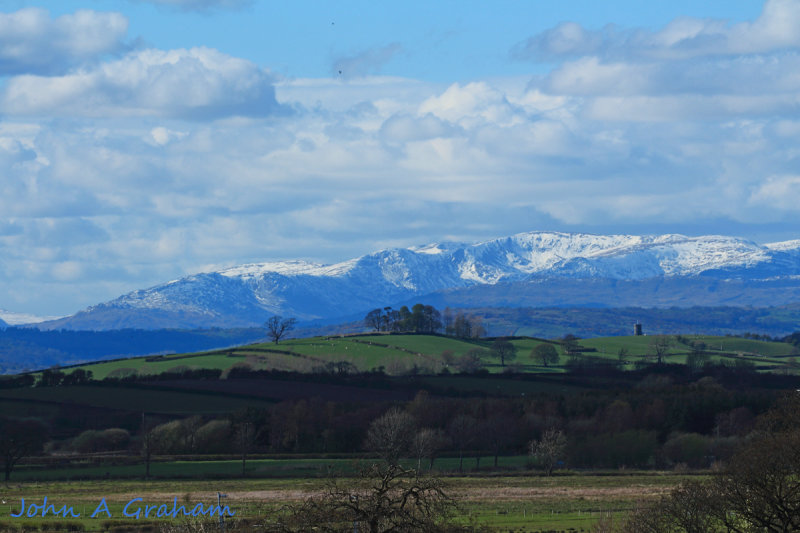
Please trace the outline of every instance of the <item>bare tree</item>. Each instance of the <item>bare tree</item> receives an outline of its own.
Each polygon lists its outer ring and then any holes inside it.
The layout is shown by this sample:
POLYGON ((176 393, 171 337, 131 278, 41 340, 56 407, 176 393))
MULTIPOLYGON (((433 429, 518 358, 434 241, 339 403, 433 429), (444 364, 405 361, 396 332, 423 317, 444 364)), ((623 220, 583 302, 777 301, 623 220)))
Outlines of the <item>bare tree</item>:
POLYGON ((283 319, 280 315, 276 315, 267 320, 266 325, 270 339, 276 344, 278 344, 279 340, 295 328, 296 318, 291 318, 283 319))
POLYGON ((367 533, 413 532, 439 533, 476 531, 473 527, 457 524, 458 507, 454 499, 446 493, 446 488, 438 478, 423 476, 412 470, 406 470, 395 464, 384 463, 372 465, 362 470, 359 477, 346 483, 331 480, 323 494, 309 498, 301 504, 289 507, 279 519, 278 530, 283 533, 314 531, 333 533, 356 531, 367 533))
POLYGON ((24 457, 37 454, 42 451, 46 437, 46 427, 39 420, 0 418, 0 452, 4 465, 4 480, 8 481, 15 465, 24 457))
POLYGON ((413 418, 406 412, 397 408, 393 408, 373 421, 368 429, 365 446, 369 450, 377 452, 384 460, 391 464, 396 464, 401 456, 408 451, 413 437, 415 425, 413 418))
POLYGON ((254 407, 246 407, 230 415, 230 421, 235 444, 240 454, 242 462, 242 477, 246 476, 246 464, 247 456, 256 446, 258 440, 262 433, 266 431, 268 426, 266 421, 267 413, 254 407))
POLYGON ((494 467, 497 468, 498 464, 498 457, 501 452, 508 447, 515 435, 517 427, 517 422, 512 416, 505 414, 501 414, 484 421, 481 425, 482 440, 485 445, 492 453, 494 457, 494 467))
POLYGON ((560 430, 554 428, 550 428, 543 433, 542 437, 538 440, 531 441, 529 445, 529 454, 542 466, 545 471, 547 476, 551 475, 554 468, 560 458, 563 457, 567 442, 564 433, 560 430))
POLYGON ((649 345, 650 355, 656 358, 658 364, 662 363, 664 358, 668 353, 673 344, 672 339, 666 335, 655 335, 649 345))
POLYGON ((730 512, 736 518, 726 517, 725 524, 734 531, 740 531, 742 522, 747 523, 751 530, 778 532, 800 531, 800 432, 796 431, 789 433, 769 434, 751 441, 738 453, 734 456, 723 474, 715 478, 715 487, 730 512))
POLYGON ((149 479, 150 475, 150 471, 151 461, 154 454, 161 452, 164 444, 164 431, 159 431, 159 427, 147 420, 146 414, 142 412, 141 453, 145 463, 145 479, 149 479))
POLYGON ((459 472, 463 472, 463 452, 471 447, 476 438, 477 421, 474 417, 462 414, 453 418, 448 426, 448 433, 453 444, 459 453, 459 472))
POLYGON ((417 470, 421 472, 421 462, 423 458, 429 459, 429 470, 432 470, 434 460, 439 451, 447 445, 447 439, 444 433, 441 429, 423 428, 416 433, 411 443, 411 450, 418 460, 417 466, 417 470))

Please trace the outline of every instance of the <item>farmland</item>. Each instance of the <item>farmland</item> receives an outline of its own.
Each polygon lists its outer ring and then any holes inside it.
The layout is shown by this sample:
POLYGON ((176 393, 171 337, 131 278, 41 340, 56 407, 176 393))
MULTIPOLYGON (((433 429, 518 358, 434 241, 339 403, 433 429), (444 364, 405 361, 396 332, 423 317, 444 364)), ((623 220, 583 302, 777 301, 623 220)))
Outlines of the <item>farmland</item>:
POLYGON ((692 335, 549 340, 529 337, 463 339, 440 335, 366 334, 263 342, 208 352, 130 358, 43 371, 6 379, 0 389, 0 408, 15 414, 9 424, 38 421, 46 438, 37 452, 16 464, 3 495, 9 511, 0 511, 0 521, 10 528, 50 521, 53 530, 67 529, 64 517, 7 520, 15 501, 41 502, 44 496, 82 511, 69 525, 93 531, 147 525, 118 515, 123 505, 133 497, 156 503, 207 501, 218 491, 226 493, 243 521, 266 521, 274 510, 321 492, 332 474, 348 481, 362 463, 383 460, 368 436, 375 422, 391 415, 405 417, 405 435, 438 439, 426 449, 406 442, 399 460, 404 467, 431 471, 446 481, 450 493, 462 504, 462 517, 508 531, 588 530, 602 516, 620 516, 644 501, 655 499, 688 477, 702 479, 746 441, 760 418, 786 390, 799 388, 793 344, 742 338, 692 335), (559 428, 562 438, 553 477, 531 446, 551 428, 559 428), (87 519, 85 509, 95 506, 106 497, 112 517, 87 519), (559 358, 546 364, 529 355, 539 346, 551 345, 559 358), (509 342, 517 353, 503 363, 491 354, 500 342, 509 342))
MULTIPOLYGON (((222 370, 223 376, 233 368, 256 370, 274 370, 305 373, 323 370, 326 363, 345 363, 362 372, 380 369, 390 375, 402 375, 414 369, 423 373, 439 373, 446 369, 458 373, 451 360, 477 348, 483 349, 483 366, 490 372, 496 373, 504 370, 499 361, 490 356, 492 341, 484 339, 463 339, 434 335, 354 335, 343 337, 317 337, 305 339, 290 339, 279 343, 259 343, 220 351, 125 359, 77 366, 92 371, 95 380, 110 377, 142 376, 204 368, 222 370)), ((792 344, 728 337, 695 335, 683 336, 669 336, 670 344, 665 355, 665 362, 683 364, 692 350, 690 343, 702 343, 704 353, 710 362, 750 363, 758 366, 760 370, 775 370, 796 371, 794 358, 799 353, 792 344)), ((653 355, 653 337, 642 336, 581 339, 576 342, 584 350, 579 353, 579 360, 616 363, 631 367, 638 361, 645 361, 653 355), (625 351, 624 359, 619 356, 621 350, 625 351)), ((561 342, 515 336, 511 341, 518 351, 512 366, 516 372, 545 373, 564 370, 570 361, 561 342), (529 356, 534 347, 545 342, 552 344, 560 355, 559 363, 548 367, 538 364, 529 356)))

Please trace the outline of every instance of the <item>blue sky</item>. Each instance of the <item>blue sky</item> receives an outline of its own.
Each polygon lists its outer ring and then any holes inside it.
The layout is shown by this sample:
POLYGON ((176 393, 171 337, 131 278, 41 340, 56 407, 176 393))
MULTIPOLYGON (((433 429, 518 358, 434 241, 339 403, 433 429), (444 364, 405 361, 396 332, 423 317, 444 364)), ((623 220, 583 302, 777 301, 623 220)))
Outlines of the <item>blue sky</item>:
POLYGON ((0 308, 44 315, 68 314, 126 292, 192 273, 247 262, 288 259, 335 262, 382 248, 446 240, 473 241, 532 230, 620 233, 732 234, 762 242, 799 238, 800 182, 800 0, 672 2, 611 1, 389 2, 277 2, 258 0, 0 0, 0 301, 0 308))

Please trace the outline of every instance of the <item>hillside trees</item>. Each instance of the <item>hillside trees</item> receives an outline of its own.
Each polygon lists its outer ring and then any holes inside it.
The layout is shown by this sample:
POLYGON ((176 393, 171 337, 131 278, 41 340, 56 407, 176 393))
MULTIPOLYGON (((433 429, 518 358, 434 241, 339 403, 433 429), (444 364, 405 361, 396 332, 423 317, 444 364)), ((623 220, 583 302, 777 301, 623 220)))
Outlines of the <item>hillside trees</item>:
POLYGON ((480 348, 473 348, 455 361, 455 365, 459 372, 470 374, 478 373, 480 371, 484 369, 484 358, 490 354, 487 350, 480 348))
POLYGON ((500 359, 502 367, 505 367, 506 361, 511 361, 515 359, 517 354, 517 347, 505 338, 497 338, 492 344, 490 348, 490 356, 500 359))
POLYGON ((695 533, 730 532, 740 533, 800 531, 800 428, 797 424, 800 410, 800 398, 797 393, 792 393, 762 419, 758 429, 735 454, 721 472, 708 481, 684 483, 655 504, 632 514, 622 531, 629 533, 649 530, 654 531, 695 533), (643 529, 648 523, 660 528, 643 529))
POLYGON ((575 335, 571 334, 567 334, 562 337, 562 345, 564 352, 568 355, 577 355, 580 351, 580 346, 578 342, 579 338, 575 335))
POLYGON ((479 338, 486 334, 485 330, 479 318, 464 313, 460 311, 453 316, 452 312, 449 308, 445 308, 445 316, 449 315, 450 319, 445 321, 445 334, 461 338, 479 338))
POLYGON ((532 349, 530 356, 533 360, 546 367, 551 364, 555 364, 559 361, 559 356, 557 351, 553 345, 548 343, 541 343, 532 349))
POLYGON ((265 324, 268 330, 268 336, 275 344, 279 343, 280 339, 293 330, 296 323, 296 318, 288 318, 284 319, 281 315, 276 315, 269 318, 265 324))
POLYGON ((374 309, 367 314, 364 319, 364 324, 375 331, 392 332, 438 333, 442 328, 442 320, 440 312, 432 306, 418 303, 409 310, 407 306, 403 306, 398 310, 394 310, 390 307, 374 309))
POLYGON ((407 306, 402 306, 399 310, 395 310, 390 307, 378 308, 372 310, 367 313, 363 320, 364 325, 374 331, 391 332, 438 333, 443 331, 447 335, 465 338, 476 338, 485 335, 485 330, 478 318, 459 311, 455 316, 449 307, 442 313, 432 306, 420 303, 416 303, 410 310, 407 306))

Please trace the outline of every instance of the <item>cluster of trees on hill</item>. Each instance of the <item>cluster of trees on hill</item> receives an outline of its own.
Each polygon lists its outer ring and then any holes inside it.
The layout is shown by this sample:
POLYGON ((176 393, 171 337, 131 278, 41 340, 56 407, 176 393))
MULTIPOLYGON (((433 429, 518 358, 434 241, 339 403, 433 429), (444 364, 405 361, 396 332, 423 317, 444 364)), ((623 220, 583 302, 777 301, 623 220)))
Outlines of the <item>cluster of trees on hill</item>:
POLYGON ((390 307, 378 308, 371 311, 364 317, 364 324, 375 331, 388 332, 439 333, 465 338, 476 338, 485 335, 485 330, 477 317, 459 311, 454 313, 450 308, 446 308, 442 314, 434 306, 417 303, 410 309, 406 306, 402 306, 399 310, 395 310, 390 307))

